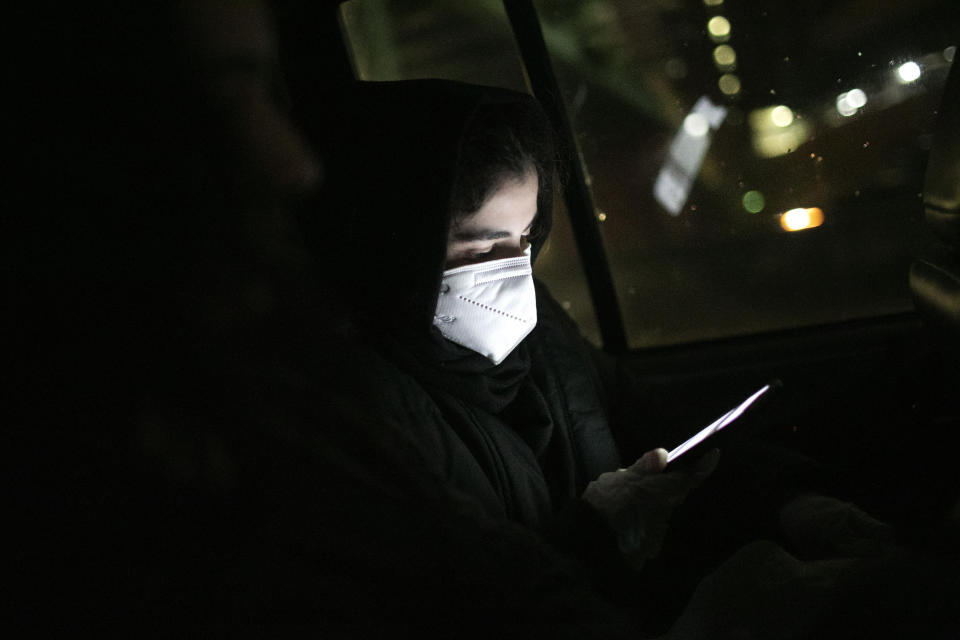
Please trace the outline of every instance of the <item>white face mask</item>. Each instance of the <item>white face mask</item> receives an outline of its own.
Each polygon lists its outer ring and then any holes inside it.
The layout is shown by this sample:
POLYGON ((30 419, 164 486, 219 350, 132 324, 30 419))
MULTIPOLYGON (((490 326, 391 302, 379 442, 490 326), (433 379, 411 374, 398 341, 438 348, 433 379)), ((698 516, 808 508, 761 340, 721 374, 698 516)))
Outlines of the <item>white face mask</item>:
POLYGON ((436 312, 433 323, 448 340, 484 355, 495 364, 500 364, 537 324, 536 299, 530 259, 530 247, 526 248, 523 256, 489 261, 457 267, 444 272, 436 312))

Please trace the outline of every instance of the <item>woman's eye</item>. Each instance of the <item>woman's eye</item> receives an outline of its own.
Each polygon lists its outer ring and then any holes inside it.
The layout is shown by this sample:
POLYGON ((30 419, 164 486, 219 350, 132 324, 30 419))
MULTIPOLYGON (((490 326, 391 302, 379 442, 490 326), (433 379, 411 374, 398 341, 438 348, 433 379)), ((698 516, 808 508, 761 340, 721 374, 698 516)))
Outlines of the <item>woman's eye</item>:
POLYGON ((495 247, 492 247, 487 250, 480 252, 475 252, 471 254, 471 258, 480 258, 485 257, 491 255, 494 251, 495 247))

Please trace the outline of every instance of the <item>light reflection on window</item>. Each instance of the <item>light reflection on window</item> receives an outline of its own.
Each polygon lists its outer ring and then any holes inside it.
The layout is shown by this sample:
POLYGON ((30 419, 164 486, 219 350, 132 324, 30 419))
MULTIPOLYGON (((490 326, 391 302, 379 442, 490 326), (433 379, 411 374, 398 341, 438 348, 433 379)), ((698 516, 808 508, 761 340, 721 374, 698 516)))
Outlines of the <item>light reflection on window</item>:
MULTIPOLYGON (((947 0, 918 0, 917 6, 846 1, 816 5, 735 0, 705 0, 697 4, 591 0, 615 15, 616 53, 597 46, 589 60, 553 59, 570 106, 597 206, 609 215, 602 228, 632 347, 644 347, 713 338, 911 310, 905 274, 921 239, 918 196, 940 94, 954 54, 959 22, 947 0), (727 111, 721 126, 707 129, 691 107, 702 97, 727 111)), ((568 4, 558 0, 534 1, 556 44, 583 42, 568 4)))

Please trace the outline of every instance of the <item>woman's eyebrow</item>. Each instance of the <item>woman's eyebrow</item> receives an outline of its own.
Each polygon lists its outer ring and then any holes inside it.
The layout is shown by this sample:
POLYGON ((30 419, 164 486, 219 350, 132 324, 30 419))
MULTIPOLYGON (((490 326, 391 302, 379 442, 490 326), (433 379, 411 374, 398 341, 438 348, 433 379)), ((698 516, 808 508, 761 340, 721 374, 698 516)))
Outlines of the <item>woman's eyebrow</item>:
POLYGON ((505 230, 498 230, 487 228, 481 228, 479 229, 472 229, 458 230, 453 232, 453 236, 454 240, 463 241, 492 240, 510 237, 510 232, 505 230))
MULTIPOLYGON (((466 242, 470 241, 493 240, 507 238, 511 235, 509 231, 486 228, 473 229, 470 228, 466 229, 458 229, 453 231, 452 236, 454 240, 466 242)), ((525 228, 524 233, 529 232, 537 219, 536 213, 534 217, 525 228)))

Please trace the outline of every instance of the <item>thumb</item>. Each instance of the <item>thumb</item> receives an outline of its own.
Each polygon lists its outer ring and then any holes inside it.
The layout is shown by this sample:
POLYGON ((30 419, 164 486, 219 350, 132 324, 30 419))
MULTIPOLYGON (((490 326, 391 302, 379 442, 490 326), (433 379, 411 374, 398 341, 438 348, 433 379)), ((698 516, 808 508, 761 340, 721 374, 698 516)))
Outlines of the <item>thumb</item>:
POLYGON ((630 468, 631 471, 648 474, 662 472, 666 466, 668 452, 662 448, 657 448, 643 454, 630 468))

